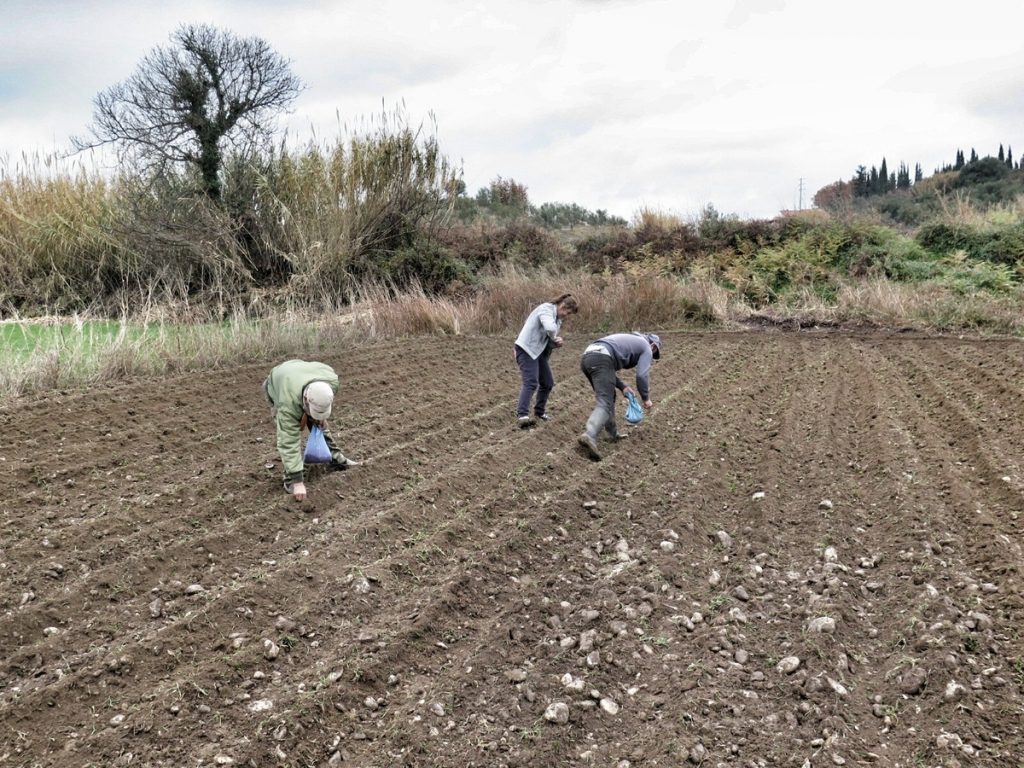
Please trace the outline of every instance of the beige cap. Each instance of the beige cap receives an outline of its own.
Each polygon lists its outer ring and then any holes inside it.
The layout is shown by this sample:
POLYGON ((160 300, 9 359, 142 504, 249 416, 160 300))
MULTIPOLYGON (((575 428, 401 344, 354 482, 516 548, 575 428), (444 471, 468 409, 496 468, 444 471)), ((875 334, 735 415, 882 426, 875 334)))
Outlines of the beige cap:
POLYGON ((328 383, 321 381, 314 381, 307 385, 304 391, 304 398, 307 411, 310 417, 317 421, 322 421, 330 417, 334 396, 334 392, 328 383))

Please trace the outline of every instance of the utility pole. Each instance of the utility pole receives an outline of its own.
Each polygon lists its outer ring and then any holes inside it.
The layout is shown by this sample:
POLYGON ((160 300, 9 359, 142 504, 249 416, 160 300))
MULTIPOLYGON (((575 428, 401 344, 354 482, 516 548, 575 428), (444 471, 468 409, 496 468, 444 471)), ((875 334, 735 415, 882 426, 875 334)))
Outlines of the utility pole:
POLYGON ((800 176, 799 181, 799 199, 798 210, 803 210, 803 200, 804 178, 800 176))

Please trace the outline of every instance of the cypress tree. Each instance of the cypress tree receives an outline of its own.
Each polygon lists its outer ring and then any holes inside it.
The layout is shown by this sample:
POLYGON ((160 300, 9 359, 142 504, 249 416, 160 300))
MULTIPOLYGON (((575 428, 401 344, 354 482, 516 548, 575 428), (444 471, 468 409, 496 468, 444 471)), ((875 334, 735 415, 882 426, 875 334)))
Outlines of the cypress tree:
POLYGON ((905 163, 901 162, 899 168, 896 179, 896 189, 901 190, 909 189, 911 185, 909 170, 905 163))
POLYGON ((856 170, 854 178, 852 182, 853 186, 853 193, 855 197, 866 197, 869 193, 868 185, 869 183, 867 171, 864 165, 859 165, 856 170))
POLYGON ((879 171, 879 181, 877 189, 878 194, 884 194, 889 191, 889 173, 887 167, 886 159, 883 157, 879 171))
POLYGON ((998 159, 1000 163, 1004 163, 1005 161, 1004 149, 1002 144, 1000 142, 998 153, 998 159))
POLYGON ((974 148, 971 149, 971 154, 969 162, 973 163, 977 161, 978 160, 978 156, 974 148))
POLYGON ((920 182, 923 178, 923 174, 922 169, 920 163, 916 163, 915 168, 914 183, 920 182))
POLYGON ((1013 170, 1014 166, 1012 155, 1012 149, 1008 144, 1007 148, 1007 152, 1006 163, 1009 168, 1013 170))

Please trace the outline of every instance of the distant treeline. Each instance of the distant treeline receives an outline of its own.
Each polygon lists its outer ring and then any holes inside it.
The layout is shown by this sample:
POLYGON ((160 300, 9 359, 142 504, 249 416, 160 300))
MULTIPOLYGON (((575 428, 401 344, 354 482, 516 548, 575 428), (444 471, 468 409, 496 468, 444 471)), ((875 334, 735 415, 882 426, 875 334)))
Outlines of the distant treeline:
MULTIPOLYGON (((907 164, 901 162, 894 173, 889 170, 886 158, 883 157, 879 166, 858 165, 850 182, 839 182, 849 184, 851 194, 855 197, 865 197, 883 195, 897 191, 910 189, 912 185, 920 182, 925 178, 920 163, 915 163, 913 174, 907 164)), ((982 160, 989 161, 986 165, 1004 167, 1009 171, 1021 169, 1021 165, 1013 160, 1012 148, 1008 145, 1006 152, 1000 143, 997 156, 980 158, 973 147, 967 160, 963 150, 957 148, 954 161, 936 168, 935 175, 956 171, 959 172, 966 167, 980 164, 982 160)), ((992 176, 991 167, 986 174, 992 176)))

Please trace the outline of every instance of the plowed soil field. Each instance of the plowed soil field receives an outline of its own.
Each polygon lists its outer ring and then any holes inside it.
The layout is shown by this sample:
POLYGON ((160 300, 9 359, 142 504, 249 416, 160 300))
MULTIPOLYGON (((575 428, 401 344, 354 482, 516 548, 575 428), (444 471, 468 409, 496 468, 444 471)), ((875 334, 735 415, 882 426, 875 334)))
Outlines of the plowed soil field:
POLYGON ((653 370, 653 411, 625 442, 603 444, 604 460, 592 463, 574 443, 594 400, 577 364, 587 338, 576 337, 552 358, 557 380, 549 422, 523 431, 513 425, 518 376, 508 339, 454 337, 386 343, 326 353, 343 380, 332 426, 345 453, 366 463, 354 470, 311 477, 307 502, 296 503, 282 491, 270 417, 258 388, 272 363, 48 396, 0 409, 0 766, 682 766, 1023 766, 1024 758, 1024 603, 1021 578, 1024 499, 1024 345, 1017 341, 795 332, 665 334, 665 355, 653 370))

